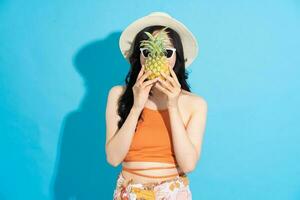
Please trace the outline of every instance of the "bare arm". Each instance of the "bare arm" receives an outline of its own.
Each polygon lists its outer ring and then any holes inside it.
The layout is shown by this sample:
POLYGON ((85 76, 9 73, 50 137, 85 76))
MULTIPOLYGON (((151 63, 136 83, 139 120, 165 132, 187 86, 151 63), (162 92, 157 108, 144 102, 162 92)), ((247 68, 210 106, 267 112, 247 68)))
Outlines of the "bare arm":
POLYGON ((198 98, 196 102, 196 107, 186 128, 185 127, 179 112, 178 107, 169 108, 170 120, 174 150, 177 162, 181 169, 185 172, 190 172, 195 168, 196 164, 199 159, 201 150, 202 143, 205 127, 206 122, 207 104, 204 99, 198 98))
POLYGON ((135 130, 141 110, 133 106, 129 114, 121 128, 119 130, 117 124, 120 118, 117 112, 118 106, 118 99, 122 92, 122 86, 114 86, 110 91, 107 99, 106 114, 106 154, 107 160, 110 164, 114 166, 118 166, 122 162, 126 155, 129 150, 131 143, 135 130))

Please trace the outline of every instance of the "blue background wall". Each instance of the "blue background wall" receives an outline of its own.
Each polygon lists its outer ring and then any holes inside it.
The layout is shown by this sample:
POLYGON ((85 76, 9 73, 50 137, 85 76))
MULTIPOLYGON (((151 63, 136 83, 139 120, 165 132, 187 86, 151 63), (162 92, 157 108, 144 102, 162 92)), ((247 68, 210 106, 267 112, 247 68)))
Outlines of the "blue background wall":
POLYGON ((154 1, 81 1, 54 1, 0 1, 0 8, 0 158, 0 199, 29 199, 33 200, 46 199, 111 199, 116 177, 121 167, 114 168, 106 163, 104 148, 105 134, 105 109, 107 92, 113 85, 124 84, 124 79, 129 67, 118 49, 118 40, 122 30, 130 23, 136 19, 154 11, 165 11, 184 23, 195 34, 200 46, 199 56, 189 68, 192 91, 206 99, 209 106, 207 125, 201 158, 196 170, 189 175, 194 199, 214 200, 218 199, 239 200, 293 200, 300 199, 300 131, 298 122, 300 117, 299 73, 300 59, 299 53, 300 41, 300 3, 296 0, 269 1, 265 0, 241 1, 154 1))

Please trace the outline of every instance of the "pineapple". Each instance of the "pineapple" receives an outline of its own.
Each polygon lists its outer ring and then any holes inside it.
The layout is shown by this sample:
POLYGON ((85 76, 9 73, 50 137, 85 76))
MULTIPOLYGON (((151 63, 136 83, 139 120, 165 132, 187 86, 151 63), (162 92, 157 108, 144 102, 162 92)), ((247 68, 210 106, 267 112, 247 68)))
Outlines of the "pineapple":
POLYGON ((141 48, 145 48, 147 49, 149 53, 146 59, 145 60, 145 72, 150 71, 152 73, 148 76, 148 80, 151 80, 159 76, 162 80, 166 80, 165 79, 161 74, 160 76, 160 72, 164 72, 165 74, 170 75, 169 67, 169 63, 164 53, 165 53, 166 49, 165 50, 168 40, 168 36, 166 31, 164 30, 168 27, 166 27, 161 30, 154 36, 151 33, 147 32, 144 33, 148 35, 148 40, 142 40, 140 46, 141 48))

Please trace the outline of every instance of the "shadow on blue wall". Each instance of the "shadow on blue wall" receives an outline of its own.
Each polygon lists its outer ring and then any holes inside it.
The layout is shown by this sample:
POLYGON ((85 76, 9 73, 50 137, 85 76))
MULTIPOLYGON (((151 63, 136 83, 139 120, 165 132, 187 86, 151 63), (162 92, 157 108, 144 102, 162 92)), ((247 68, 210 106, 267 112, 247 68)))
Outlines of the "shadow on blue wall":
POLYGON ((112 199, 113 191, 121 165, 115 168, 107 163, 105 152, 105 135, 106 131, 105 120, 105 116, 106 102, 109 89, 114 85, 125 84, 124 80, 129 68, 124 66, 130 66, 123 57, 119 49, 118 43, 121 32, 116 32, 111 34, 103 40, 93 42, 86 45, 76 53, 73 62, 76 69, 83 78, 85 86, 85 94, 80 104, 79 108, 67 114, 63 119, 57 153, 56 167, 52 178, 51 189, 52 199, 58 200, 73 199, 81 200, 100 199, 112 199))

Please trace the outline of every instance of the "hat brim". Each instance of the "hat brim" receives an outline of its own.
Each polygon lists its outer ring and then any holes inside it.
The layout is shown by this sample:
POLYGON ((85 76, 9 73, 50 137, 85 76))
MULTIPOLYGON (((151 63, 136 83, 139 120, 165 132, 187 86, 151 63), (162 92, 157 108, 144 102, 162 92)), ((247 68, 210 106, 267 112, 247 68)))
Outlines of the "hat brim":
POLYGON ((195 37, 189 30, 186 26, 177 20, 169 16, 159 15, 147 15, 135 21, 128 26, 122 33, 119 40, 119 46, 122 53, 125 59, 128 60, 132 50, 131 47, 136 34, 146 27, 154 25, 158 25, 167 26, 171 28, 176 31, 179 35, 181 39, 183 47, 185 63, 185 67, 189 67, 196 57, 198 53, 198 45, 197 41, 195 37))

